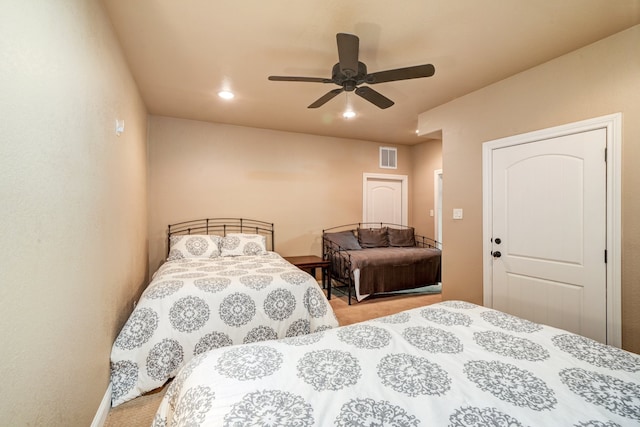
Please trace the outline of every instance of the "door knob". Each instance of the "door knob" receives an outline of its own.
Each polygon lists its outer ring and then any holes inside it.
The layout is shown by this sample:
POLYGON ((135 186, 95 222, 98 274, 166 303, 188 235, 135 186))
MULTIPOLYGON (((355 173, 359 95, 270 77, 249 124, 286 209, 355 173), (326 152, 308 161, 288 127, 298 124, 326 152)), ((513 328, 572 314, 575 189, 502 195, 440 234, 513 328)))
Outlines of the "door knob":
POLYGON ((500 244, 501 243, 501 239, 500 238, 497 238, 493 241, 497 244, 500 244))
POLYGON ((501 252, 499 251, 494 251, 492 254, 494 258, 500 258, 501 256, 501 252))

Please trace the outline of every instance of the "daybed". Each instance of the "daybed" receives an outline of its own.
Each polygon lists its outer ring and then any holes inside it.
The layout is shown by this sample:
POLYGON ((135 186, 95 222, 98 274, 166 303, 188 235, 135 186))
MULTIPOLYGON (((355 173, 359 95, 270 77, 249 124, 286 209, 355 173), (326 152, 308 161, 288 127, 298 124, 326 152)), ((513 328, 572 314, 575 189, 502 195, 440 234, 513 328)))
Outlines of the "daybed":
POLYGON ((357 302, 371 294, 409 289, 435 284, 441 281, 440 275, 441 251, 440 244, 432 239, 416 235, 412 227, 386 223, 358 223, 323 229, 323 258, 331 262, 331 278, 348 287, 348 301, 351 305, 352 288, 354 289, 357 302))
POLYGON ((364 322, 299 337, 217 349, 196 357, 182 369, 168 389, 154 419, 153 426, 327 426, 593 426, 626 426, 640 424, 640 356, 563 330, 541 325, 491 309, 460 301, 448 301, 364 322))
POLYGON ((274 233, 272 224, 256 220, 223 218, 192 221, 168 226, 168 260, 158 269, 114 343, 111 355, 112 406, 115 406, 161 386, 176 373, 181 366, 195 356, 216 347, 301 335, 338 326, 337 320, 320 287, 312 276, 289 263, 273 250, 274 233))

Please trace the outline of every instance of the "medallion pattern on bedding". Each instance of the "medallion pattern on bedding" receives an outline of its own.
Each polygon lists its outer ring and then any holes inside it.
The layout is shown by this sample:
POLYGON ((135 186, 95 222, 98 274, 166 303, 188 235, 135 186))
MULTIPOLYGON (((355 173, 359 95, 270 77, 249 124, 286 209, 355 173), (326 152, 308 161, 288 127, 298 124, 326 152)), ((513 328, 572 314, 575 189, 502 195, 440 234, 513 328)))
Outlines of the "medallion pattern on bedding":
POLYGON ((202 258, 215 258, 221 255, 219 247, 222 240, 221 236, 211 235, 175 235, 170 238, 170 250, 168 260, 202 258))
POLYGON ((199 356, 187 364, 169 387, 154 419, 153 427, 264 425, 268 419, 271 425, 322 426, 513 426, 623 426, 640 424, 640 356, 554 328, 537 324, 470 303, 452 301, 414 309, 382 318, 307 335, 238 347, 220 348, 199 356))
MULTIPOLYGON (((334 313, 314 278, 286 261, 274 251, 263 255, 204 258, 199 256, 210 256, 212 250, 202 251, 202 246, 197 246, 198 258, 176 258, 163 264, 158 270, 113 345, 111 357, 112 406, 117 405, 163 385, 185 362, 211 349, 236 344, 247 344, 321 331, 338 326, 334 313)), ((261 366, 255 366, 256 371, 269 367, 270 349, 265 349, 269 356, 261 366)), ((263 353, 257 352, 249 357, 258 360, 263 353)), ((236 363, 246 359, 239 358, 236 363)))

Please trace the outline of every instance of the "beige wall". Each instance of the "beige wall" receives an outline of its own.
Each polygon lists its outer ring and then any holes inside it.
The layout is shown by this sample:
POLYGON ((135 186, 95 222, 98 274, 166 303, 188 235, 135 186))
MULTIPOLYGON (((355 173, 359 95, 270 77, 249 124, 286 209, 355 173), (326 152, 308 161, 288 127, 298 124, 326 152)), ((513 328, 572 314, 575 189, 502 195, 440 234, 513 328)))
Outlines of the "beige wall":
POLYGON ((109 383, 109 357, 111 345, 144 281, 147 257, 146 162, 146 112, 101 5, 95 0, 43 0, 39 1, 3 0, 0 18, 0 240, 4 251, 0 261, 0 426, 90 426, 109 383), (115 118, 125 119, 126 131, 120 138, 114 135, 115 118))
POLYGON ((422 235, 435 239, 435 228, 434 217, 430 217, 430 211, 434 209, 434 172, 439 169, 442 169, 442 142, 439 140, 433 140, 416 145, 411 147, 413 192, 412 196, 413 208, 413 220, 411 224, 416 228, 416 233, 422 235))
POLYGON ((623 348, 640 353, 640 278, 640 175, 638 164, 640 160, 640 118, 640 25, 424 113, 419 118, 421 134, 442 130, 444 215, 443 232, 445 243, 443 254, 443 298, 448 299, 462 299, 482 304, 482 171, 481 144, 490 140, 619 112, 623 112, 622 211, 622 318, 623 348), (448 214, 455 207, 464 208, 464 221, 453 221, 448 214))
POLYGON ((193 219, 212 217, 242 217, 269 221, 275 224, 276 250, 283 255, 321 254, 321 234, 323 228, 362 221, 362 173, 384 173, 411 175, 410 147, 398 146, 398 170, 379 169, 379 143, 307 135, 154 116, 149 121, 149 234, 150 270, 155 270, 166 255, 166 229, 168 224, 193 219))

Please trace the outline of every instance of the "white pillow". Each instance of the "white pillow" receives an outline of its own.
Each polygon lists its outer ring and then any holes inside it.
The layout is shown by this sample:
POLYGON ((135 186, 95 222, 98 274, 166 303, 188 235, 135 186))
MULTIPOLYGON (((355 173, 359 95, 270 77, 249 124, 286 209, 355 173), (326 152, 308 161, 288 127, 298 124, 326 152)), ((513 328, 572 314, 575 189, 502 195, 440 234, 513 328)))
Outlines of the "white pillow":
POLYGON ((230 256, 251 255, 267 255, 266 244, 266 236, 255 234, 229 233, 222 239, 221 252, 221 256, 226 257, 230 256))
POLYGON ((220 245, 222 238, 216 235, 176 235, 170 237, 170 251, 167 259, 168 261, 186 258, 216 258, 220 256, 220 245))

